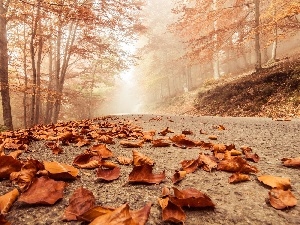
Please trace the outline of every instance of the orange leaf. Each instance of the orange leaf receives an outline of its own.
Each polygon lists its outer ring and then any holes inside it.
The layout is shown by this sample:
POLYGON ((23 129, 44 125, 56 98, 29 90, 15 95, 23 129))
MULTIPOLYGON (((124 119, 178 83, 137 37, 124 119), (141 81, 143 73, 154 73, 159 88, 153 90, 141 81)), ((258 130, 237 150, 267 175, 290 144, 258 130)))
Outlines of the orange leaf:
POLYGON ((277 188, 286 190, 291 188, 291 186, 290 179, 288 178, 283 177, 279 177, 268 175, 258 176, 258 180, 264 183, 264 184, 269 186, 273 188, 277 188))
POLYGON ((271 205, 276 209, 284 209, 286 208, 295 206, 297 204, 297 200, 290 190, 285 190, 287 191, 277 188, 273 188, 273 189, 269 191, 269 200, 271 205))
POLYGON ((98 217, 111 212, 115 210, 114 208, 111 208, 99 206, 96 206, 90 209, 86 212, 79 216, 78 215, 78 219, 85 221, 91 222, 92 221, 98 217))
POLYGON ((213 140, 217 140, 217 136, 213 135, 210 135, 209 137, 208 135, 208 139, 213 140))
POLYGON ((112 151, 107 148, 106 144, 97 144, 99 145, 95 145, 91 147, 89 148, 91 149, 89 149, 92 154, 97 156, 97 155, 104 159, 112 157, 113 155, 112 151))
POLYGON ((118 162, 122 165, 128 165, 132 164, 133 160, 131 158, 125 157, 119 156, 121 157, 117 157, 118 162))
POLYGON ((138 225, 142 225, 146 224, 147 221, 150 213, 150 211, 152 204, 151 202, 147 203, 143 208, 136 210, 130 210, 130 215, 131 213, 132 218, 136 223, 138 225))
POLYGON ((246 159, 249 159, 255 162, 258 162, 259 161, 259 157, 256 153, 252 153, 252 149, 249 147, 241 147, 242 150, 245 155, 246 159))
POLYGON ((137 224, 133 219, 129 211, 129 207, 128 204, 125 204, 121 206, 112 211, 98 217, 91 222, 90 225, 98 225, 102 224, 115 225, 137 225, 137 224))
POLYGON ((133 155, 133 165, 135 166, 139 166, 144 164, 153 165, 154 163, 154 161, 148 157, 139 152, 135 150, 132 151, 133 155))
POLYGON ((15 159, 11 156, 10 156, 2 155, 4 156, 0 156, 0 179, 5 178, 9 178, 10 174, 13 172, 17 172, 21 170, 22 164, 20 161, 15 159))
POLYGON ((200 207, 214 207, 215 205, 207 195, 193 188, 183 189, 185 190, 180 190, 174 187, 173 188, 175 197, 170 197, 170 201, 175 204, 179 206, 195 207, 199 208, 200 207))
POLYGON ((181 162, 182 169, 185 171, 187 172, 185 173, 192 173, 197 169, 199 164, 198 165, 198 160, 185 160, 181 162))
POLYGON ((55 162, 50 162, 44 161, 43 163, 45 167, 45 171, 46 169, 49 173, 49 177, 53 178, 54 179, 58 179, 75 180, 79 173, 79 170, 72 166, 66 164, 55 162))
POLYGON ((139 148, 143 146, 144 140, 134 142, 130 141, 122 140, 121 142, 120 140, 120 145, 124 146, 122 147, 131 148, 139 148))
POLYGON ((181 207, 173 203, 167 198, 166 199, 164 205, 160 204, 162 208, 162 217, 163 221, 167 221, 177 223, 184 223, 185 219, 186 221, 186 216, 184 212, 181 207))
POLYGON ((23 150, 15 150, 17 151, 10 152, 9 156, 11 156, 15 159, 17 159, 23 152, 23 150))
POLYGON ((186 176, 187 172, 185 171, 175 171, 175 173, 171 179, 174 184, 179 182, 180 181, 186 176))
POLYGON ((175 133, 173 131, 168 128, 170 127, 168 127, 166 128, 160 132, 159 131, 159 135, 164 136, 166 136, 166 134, 171 133, 175 133))
POLYGON ((1 196, 0 197, 0 214, 4 214, 8 213, 9 210, 13 203, 15 202, 19 195, 19 191, 16 188, 11 191, 1 196))
POLYGON ((237 173, 232 174, 229 178, 229 183, 237 183, 245 181, 249 181, 250 179, 249 175, 245 174, 237 173))
POLYGON ((211 158, 211 156, 206 155, 202 153, 202 154, 199 155, 198 161, 199 165, 202 165, 203 169, 208 172, 211 172, 213 168, 214 169, 217 168, 217 164, 216 161, 211 158))
MULTIPOLYGON (((0 214, 0 224, 3 225, 11 225, 11 223, 6 220, 4 215, 2 214, 0 214)), ((0 154, 1 156, 1 151, 0 154)))
POLYGON ((298 158, 284 158, 280 161, 282 161, 284 166, 291 167, 300 167, 300 157, 296 157, 298 158))
POLYGON ((58 200, 63 198, 63 193, 66 186, 66 183, 62 181, 56 181, 46 177, 41 177, 35 179, 27 191, 21 194, 20 198, 18 200, 19 202, 23 202, 29 204, 36 204, 51 205, 58 201, 58 200))
POLYGON ((97 173, 97 179, 101 179, 107 181, 112 181, 118 179, 120 175, 120 169, 119 167, 115 167, 112 169, 108 169, 98 168, 97 173))
POLYGON ((152 174, 153 166, 146 164, 144 164, 140 166, 135 166, 129 175, 129 182, 134 183, 141 183, 158 184, 162 182, 165 178, 165 171, 159 174, 152 174))
POLYGON ((220 170, 230 172, 251 173, 256 173, 258 172, 257 168, 248 164, 247 161, 242 158, 238 156, 230 159, 222 160, 222 161, 218 163, 217 169, 220 170))
POLYGON ((176 144, 176 146, 184 148, 189 147, 195 147, 196 145, 197 144, 193 141, 186 138, 184 134, 180 134, 182 135, 176 135, 169 139, 176 144))
POLYGON ((170 143, 166 142, 164 141, 166 140, 161 139, 157 139, 152 141, 152 146, 155 147, 169 147, 170 145, 170 143))
POLYGON ((63 218, 64 221, 68 221, 77 220, 77 217, 79 217, 89 210, 95 206, 96 199, 95 198, 92 192, 82 187, 81 187, 77 189, 76 189, 72 195, 69 200, 69 206, 65 209, 64 213, 63 218))
POLYGON ((101 158, 99 155, 95 156, 92 154, 87 153, 83 153, 75 157, 74 162, 73 160, 73 165, 77 167, 87 169, 91 169, 98 168, 100 164, 101 158))

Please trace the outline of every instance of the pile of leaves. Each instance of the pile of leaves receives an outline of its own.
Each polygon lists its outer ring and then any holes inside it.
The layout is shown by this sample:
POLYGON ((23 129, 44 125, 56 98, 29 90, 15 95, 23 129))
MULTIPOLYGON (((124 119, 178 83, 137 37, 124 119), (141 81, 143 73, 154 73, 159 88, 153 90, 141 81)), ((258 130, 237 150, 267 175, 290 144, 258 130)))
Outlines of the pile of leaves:
MULTIPOLYGON (((209 172, 217 170, 232 173, 228 180, 229 184, 249 181, 251 176, 255 176, 259 169, 252 164, 260 160, 259 156, 246 146, 238 150, 234 144, 227 145, 220 143, 207 142, 200 140, 193 140, 188 137, 194 131, 184 130, 179 134, 175 134, 169 127, 159 131, 153 130, 145 131, 131 121, 118 120, 111 117, 103 117, 92 120, 72 121, 63 123, 44 125, 38 125, 32 128, 13 131, 2 132, 0 136, 0 180, 10 179, 13 189, 0 197, 0 224, 12 224, 6 220, 6 216, 14 202, 35 206, 42 205, 53 205, 63 198, 64 189, 68 188, 67 183, 78 179, 80 170, 95 170, 96 179, 107 182, 112 182, 120 177, 121 166, 133 167, 128 176, 129 185, 145 184, 150 185, 166 182, 173 183, 172 191, 166 187, 162 188, 161 196, 157 196, 157 203, 150 202, 140 209, 132 211, 127 203, 115 208, 96 205, 96 200, 92 192, 82 187, 78 188, 69 199, 69 206, 65 208, 62 218, 63 222, 76 220, 85 221, 91 224, 146 224, 152 204, 159 204, 162 211, 162 220, 178 223, 183 223, 186 219, 184 208, 192 208, 199 209, 216 207, 213 200, 206 194, 194 188, 178 189, 175 185, 184 179, 188 174, 200 169, 209 172), (156 164, 154 160, 137 150, 147 145, 157 148, 173 146, 184 149, 191 148, 199 148, 207 150, 207 154, 200 153, 196 159, 183 160, 180 167, 174 171, 172 177, 167 178, 164 171, 153 173, 156 164), (19 159, 20 155, 30 153, 30 144, 35 141, 43 142, 55 154, 64 154, 64 146, 71 145, 80 149, 87 148, 73 158, 69 165, 53 161, 41 161, 33 158, 19 159), (132 157, 116 156, 116 152, 110 150, 109 145, 117 142, 124 148, 132 148, 132 157)), ((269 192, 269 202, 276 209, 283 209, 295 206, 297 201, 291 190, 291 183, 289 178, 278 177, 267 174, 256 178, 272 189, 269 192)), ((282 159, 283 166, 300 167, 300 157, 282 159)), ((214 128, 225 132, 226 128, 222 124, 214 128)), ((210 140, 217 140, 218 136, 208 135, 210 140)), ((150 120, 159 120, 159 117, 154 117, 150 120)), ((206 134, 204 130, 199 130, 201 134, 206 134)))

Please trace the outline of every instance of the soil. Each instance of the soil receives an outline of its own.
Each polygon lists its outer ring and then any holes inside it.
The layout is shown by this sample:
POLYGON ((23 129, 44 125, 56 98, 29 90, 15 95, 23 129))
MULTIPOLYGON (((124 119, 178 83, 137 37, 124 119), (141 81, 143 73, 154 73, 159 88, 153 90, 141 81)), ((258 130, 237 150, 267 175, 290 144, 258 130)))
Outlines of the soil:
MULTIPOLYGON (((201 152, 211 154, 210 150, 204 150, 199 147, 183 149, 174 146, 154 148, 149 143, 145 143, 143 147, 137 150, 155 161, 154 173, 165 171, 168 178, 159 185, 128 184, 128 176, 133 167, 120 165, 122 174, 119 179, 108 183, 96 180, 95 171, 91 170, 80 169, 80 178, 68 183, 63 199, 51 206, 29 206, 15 202, 5 218, 15 225, 22 225, 26 224, 35 225, 49 224, 60 225, 66 224, 74 225, 86 223, 76 221, 70 222, 63 222, 61 218, 71 196, 74 190, 81 186, 93 192, 98 205, 116 207, 127 202, 132 210, 143 207, 149 201, 153 203, 147 224, 172 224, 162 221, 161 209, 157 202, 157 198, 161 196, 162 187, 171 187, 175 186, 181 189, 192 187, 208 195, 216 205, 214 209, 184 209, 187 215, 185 225, 207 224, 237 224, 241 225, 248 224, 286 224, 295 225, 300 223, 300 189, 299 168, 290 168, 282 165, 281 159, 299 157, 300 135, 300 119, 293 119, 289 121, 278 121, 267 118, 228 117, 194 116, 166 116, 144 115, 125 115, 107 117, 100 119, 115 122, 129 120, 146 130, 156 130, 157 133, 167 127, 175 132, 168 135, 180 134, 184 130, 189 130, 194 133, 187 138, 194 140, 202 140, 217 143, 234 144, 238 150, 243 146, 248 146, 260 156, 260 161, 256 163, 249 162, 249 164, 254 165, 260 170, 257 174, 252 174, 250 181, 234 184, 229 184, 228 180, 230 173, 215 170, 208 172, 199 169, 185 177, 180 183, 173 185, 169 178, 181 167, 180 161, 191 159, 196 159, 201 152), (258 181, 256 176, 265 174, 291 178, 292 192, 298 200, 297 206, 283 210, 277 210, 270 205, 268 201, 269 188, 258 181), (217 135, 217 140, 212 141, 208 139, 209 135, 217 135), (215 129, 219 125, 223 125, 225 130, 215 129), (200 130, 204 131, 208 134, 201 134, 200 130)), ((31 142, 29 151, 19 156, 23 159, 30 157, 40 160, 54 161, 71 164, 76 156, 89 147, 76 147, 75 145, 63 146, 63 154, 55 155, 45 145, 43 141, 31 142)), ((113 152, 115 157, 120 156, 132 157, 132 149, 121 147, 117 138, 116 143, 107 146, 113 152)), ((2 180, 0 184, 0 195, 12 190, 13 186, 9 180, 2 180)), ((95 119, 93 123, 99 123, 95 119)), ((156 134, 156 139, 160 136, 156 134)))

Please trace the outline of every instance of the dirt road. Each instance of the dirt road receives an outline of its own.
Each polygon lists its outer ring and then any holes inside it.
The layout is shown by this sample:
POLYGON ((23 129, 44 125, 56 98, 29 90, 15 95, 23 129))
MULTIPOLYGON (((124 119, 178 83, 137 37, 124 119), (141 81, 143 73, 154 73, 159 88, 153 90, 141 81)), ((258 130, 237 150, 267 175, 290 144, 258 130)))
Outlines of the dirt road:
MULTIPOLYGON (((208 172, 199 169, 189 174, 180 183, 173 185, 180 189, 191 187, 203 192, 209 196, 216 205, 215 210, 185 210, 187 216, 185 225, 207 224, 270 224, 283 225, 288 224, 293 225, 300 224, 300 168, 290 168, 282 166, 281 159, 299 157, 300 153, 300 119, 289 121, 275 121, 268 118, 233 118, 211 117, 185 117, 142 115, 110 116, 104 120, 115 122, 130 120, 135 124, 142 127, 144 131, 151 130, 156 130, 156 138, 160 138, 158 133, 167 127, 174 132, 166 135, 170 137, 187 129, 194 133, 187 138, 194 140, 228 144, 234 144, 238 150, 242 146, 248 146, 260 156, 260 161, 256 163, 250 163, 258 168, 259 172, 255 175, 251 175, 251 181, 229 185, 228 180, 230 173, 215 170, 208 172), (298 200, 298 206, 284 210, 275 210, 267 201, 269 188, 258 181, 256 176, 265 174, 291 178, 292 192, 298 200), (207 139, 211 135, 215 135, 217 140, 207 139), (218 125, 223 125, 225 130, 217 129, 218 125)), ((140 208, 150 201, 153 203, 147 224, 171 224, 162 222, 161 215, 161 209, 157 202, 157 198, 161 195, 162 186, 173 187, 170 179, 176 170, 181 168, 180 161, 198 158, 200 152, 211 153, 199 147, 183 149, 175 146, 155 148, 146 142, 145 145, 137 150, 155 161, 154 174, 165 170, 167 178, 163 183, 156 185, 128 184, 128 175, 133 170, 131 166, 121 166, 121 175, 119 179, 109 183, 96 181, 94 171, 81 169, 80 179, 70 182, 64 194, 64 198, 52 206, 24 206, 16 202, 11 209, 6 218, 15 225, 32 224, 85 224, 78 222, 62 222, 61 217, 71 195, 76 188, 82 186, 92 191, 97 200, 97 204, 117 207, 127 202, 132 210, 140 208)), ((22 158, 32 157, 41 160, 54 161, 72 164, 74 157, 88 147, 63 146, 64 153, 55 156, 42 142, 38 141, 31 144, 29 148, 30 152, 22 154, 22 158)), ((132 157, 132 149, 121 147, 116 139, 116 144, 108 145, 116 157, 121 156, 132 157)), ((13 188, 9 181, 0 181, 0 196, 9 191, 13 188)))

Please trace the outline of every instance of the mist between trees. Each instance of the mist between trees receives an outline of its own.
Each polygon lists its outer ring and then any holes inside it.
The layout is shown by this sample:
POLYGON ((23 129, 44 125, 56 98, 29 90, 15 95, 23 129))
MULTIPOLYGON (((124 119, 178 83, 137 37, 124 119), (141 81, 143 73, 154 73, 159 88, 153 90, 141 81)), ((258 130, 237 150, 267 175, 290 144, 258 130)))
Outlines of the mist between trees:
POLYGON ((134 0, 123 1, 77 0, 73 1, 59 0, 0 0, 0 63, 3 124, 7 127, 27 127, 42 123, 55 123, 60 120, 66 120, 90 118, 112 112, 107 108, 134 108, 137 113, 137 105, 144 104, 153 101, 161 101, 166 98, 194 89, 208 79, 217 79, 221 76, 231 74, 237 75, 249 70, 259 70, 265 66, 269 66, 277 60, 284 57, 292 57, 299 53, 300 27, 299 19, 300 5, 299 1, 271 0, 267 1, 251 0, 247 1, 237 0, 212 0, 204 1, 194 0, 152 1, 134 0), (119 75, 131 67, 131 80, 121 79, 119 75), (121 94, 123 99, 117 99, 121 94))

